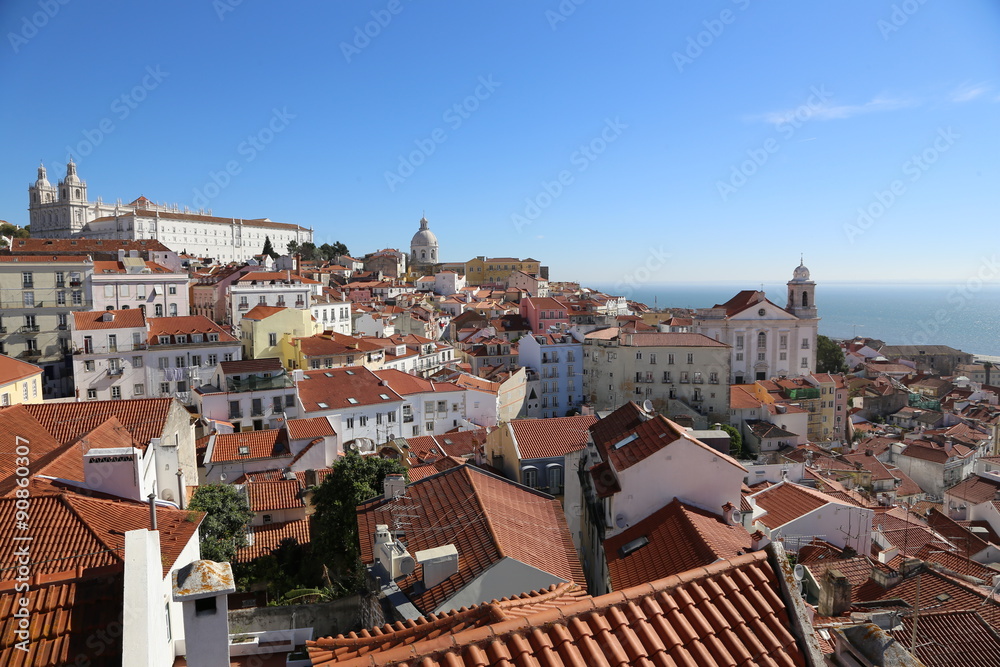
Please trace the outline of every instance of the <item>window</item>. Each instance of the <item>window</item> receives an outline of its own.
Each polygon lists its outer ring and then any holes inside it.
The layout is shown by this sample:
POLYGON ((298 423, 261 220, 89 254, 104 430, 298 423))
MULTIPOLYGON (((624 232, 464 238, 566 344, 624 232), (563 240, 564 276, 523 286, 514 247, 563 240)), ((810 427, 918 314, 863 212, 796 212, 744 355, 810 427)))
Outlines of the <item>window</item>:
POLYGON ((269 333, 269 346, 273 346, 277 345, 277 333, 269 333))
POLYGON ((712 384, 718 384, 719 380, 718 372, 710 372, 709 377, 709 382, 712 384))
POLYGON ((252 398, 252 413, 255 417, 263 414, 263 402, 261 398, 252 398))
POLYGON ((182 334, 178 334, 176 335, 175 336, 175 342, 178 344, 185 344, 188 342, 187 339, 187 335, 182 334))
POLYGON ((738 352, 737 354, 736 352, 736 361, 743 361, 744 357, 742 352, 738 352))
POLYGON ((241 418, 242 414, 239 401, 229 401, 229 418, 232 419, 237 418, 241 418))
POLYGON ((549 493, 553 495, 560 495, 563 491, 563 468, 558 465, 552 465, 547 469, 549 486, 549 493))
POLYGON ((171 295, 176 295, 177 293, 177 289, 176 285, 172 285, 168 286, 168 294, 171 295))
POLYGON ((121 399, 121 390, 119 386, 111 386, 111 399, 121 399))
POLYGON ((88 389, 87 390, 87 399, 89 400, 93 400, 97 399, 97 390, 92 388, 88 389))
POLYGON ((804 338, 806 339, 803 339, 801 345, 801 349, 805 350, 809 350, 810 342, 808 338, 804 338))
POLYGON ((10 397, 8 393, 4 393, 0 398, 0 405, 7 406, 11 405, 10 404, 10 397))
POLYGON ((687 383, 690 381, 689 378, 689 373, 685 371, 686 372, 681 372, 680 377, 680 382, 683 383, 687 383))
POLYGON ((34 293, 32 292, 22 292, 23 302, 23 307, 27 308, 35 306, 34 293))
POLYGON ((163 317, 164 310, 162 304, 155 304, 154 309, 154 316, 157 317, 163 317))
POLYGON ((652 353, 648 356, 651 364, 656 364, 656 354, 652 353))
POLYGON ((787 344, 788 338, 787 334, 781 334, 779 340, 779 345, 780 349, 785 349, 787 348, 787 344))
POLYGON ((393 412, 386 412, 388 424, 389 423, 395 423, 396 421, 396 414, 393 412))
POLYGON ((534 488, 537 486, 538 480, 538 472, 536 468, 532 467, 526 467, 522 469, 522 484, 529 487, 534 488))
POLYGON ((281 396, 276 396, 278 397, 273 397, 272 402, 272 411, 277 414, 283 412, 283 402, 281 396))
POLYGON ((177 304, 174 303, 169 305, 169 316, 172 317, 177 317, 178 313, 178 308, 177 304))
POLYGON ((766 349, 767 345, 766 344, 766 332, 759 332, 757 336, 757 347, 760 351, 760 349, 766 349))
POLYGON ((358 417, 358 422, 360 427, 365 427, 367 424, 367 416, 363 415, 358 417))
POLYGON ((161 382, 160 385, 160 394, 169 394, 170 392, 170 383, 168 382, 161 382))
POLYGON ((29 397, 29 388, 27 383, 26 382, 22 384, 23 394, 23 400, 27 401, 29 397))
POLYGON ((808 357, 802 357, 800 367, 803 368, 808 368, 808 357))
POLYGON ((63 306, 66 305, 66 293, 63 291, 59 291, 57 294, 57 305, 63 306))
POLYGON ((227 353, 225 354, 224 355, 224 361, 228 362, 233 361, 233 354, 231 353, 227 353))
POLYGON ((73 291, 71 295, 72 299, 72 305, 82 305, 82 291, 73 291))
POLYGON ((641 360, 642 358, 642 353, 640 352, 636 352, 636 358, 637 360, 641 360))
POLYGON ((669 371, 664 371, 663 376, 663 383, 668 383, 672 382, 671 376, 671 372, 669 371))
POLYGON ((135 384, 133 388, 133 396, 140 396, 144 395, 144 384, 135 384))
POLYGON ((735 347, 738 349, 742 349, 744 346, 744 336, 742 335, 737 335, 736 338, 736 343, 735 347))
POLYGON ((84 360, 84 371, 91 372, 95 370, 95 364, 94 360, 84 360))
POLYGON ((349 429, 353 429, 354 427, 354 419, 353 417, 349 417, 345 419, 346 423, 346 428, 349 429))
POLYGON ((201 355, 191 355, 191 365, 199 368, 202 364, 202 359, 201 355))
POLYGON ((110 299, 114 297, 115 288, 113 284, 109 284, 104 286, 104 296, 106 299, 110 299))
POLYGON ((57 288, 65 287, 65 276, 64 272, 55 272, 55 284, 57 288))
POLYGON ((217 354, 209 354, 207 357, 208 361, 208 365, 213 366, 213 367, 217 365, 218 361, 218 359, 217 354))
POLYGON ((33 274, 30 272, 22 272, 22 289, 28 289, 33 288, 33 274))
POLYGON ((259 297, 259 304, 266 304, 266 295, 262 295, 260 296, 259 297))
POLYGON ((183 356, 175 356, 175 368, 183 368, 187 365, 186 362, 186 357, 182 355, 183 356))
POLYGON ((285 397, 285 407, 293 407, 295 403, 295 398, 294 394, 287 394, 285 397))
POLYGON ((177 392, 182 393, 188 391, 188 383, 185 381, 178 381, 176 386, 177 392))
POLYGON ((694 358, 693 360, 694 354, 692 353, 688 353, 687 356, 687 364, 693 364, 694 362, 694 358))

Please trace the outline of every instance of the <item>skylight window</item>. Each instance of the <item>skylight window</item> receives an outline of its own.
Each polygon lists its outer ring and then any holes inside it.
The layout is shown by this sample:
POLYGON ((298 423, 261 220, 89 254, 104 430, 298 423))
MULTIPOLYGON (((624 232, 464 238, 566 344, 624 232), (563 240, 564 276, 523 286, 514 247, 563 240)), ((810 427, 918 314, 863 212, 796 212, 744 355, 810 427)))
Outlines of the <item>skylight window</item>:
POLYGON ((351 404, 358 404, 358 400, 352 397, 350 397, 346 400, 351 404))
POLYGON ((320 402, 317 404, 319 408, 325 409, 329 407, 328 404, 327 404, 323 402, 320 402))
POLYGON ((328 372, 327 372, 323 374, 327 377, 333 377, 333 374, 328 372))
POLYGON ((356 373, 352 372, 354 371, 348 370, 346 372, 347 375, 353 375, 356 373))
POLYGON ((386 394, 380 394, 380 398, 384 400, 390 400, 390 396, 389 396, 386 394))
POLYGON ((250 451, 248 446, 239 446, 238 449, 238 454, 241 455, 249 455, 250 451))
POLYGON ((620 557, 625 557, 632 553, 649 544, 649 540, 647 536, 642 536, 621 546, 619 550, 620 557))
POLYGON ((617 443, 613 447, 613 449, 617 450, 634 441, 638 439, 638 434, 634 433, 628 436, 617 443))

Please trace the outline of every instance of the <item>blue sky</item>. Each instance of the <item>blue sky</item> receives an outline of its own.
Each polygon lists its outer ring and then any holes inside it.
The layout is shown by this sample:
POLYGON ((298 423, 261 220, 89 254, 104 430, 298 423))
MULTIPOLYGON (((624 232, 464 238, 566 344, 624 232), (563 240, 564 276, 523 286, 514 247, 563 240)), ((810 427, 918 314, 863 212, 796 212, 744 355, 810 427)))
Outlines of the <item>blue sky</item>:
POLYGON ((847 0, 835 3, 724 1, 692 3, 564 1, 518 2, 257 2, 234 0, 157 3, 8 0, 0 4, 3 158, 0 162, 0 219, 26 225, 27 187, 41 158, 55 182, 73 150, 92 199, 138 198, 210 208, 218 215, 292 222, 315 228, 316 243, 342 241, 357 255, 383 247, 406 248, 424 211, 448 261, 484 254, 535 257, 551 267, 551 278, 603 282, 785 281, 803 251, 815 280, 958 281, 976 274, 994 237, 1000 192, 1000 5, 989 0, 847 0))

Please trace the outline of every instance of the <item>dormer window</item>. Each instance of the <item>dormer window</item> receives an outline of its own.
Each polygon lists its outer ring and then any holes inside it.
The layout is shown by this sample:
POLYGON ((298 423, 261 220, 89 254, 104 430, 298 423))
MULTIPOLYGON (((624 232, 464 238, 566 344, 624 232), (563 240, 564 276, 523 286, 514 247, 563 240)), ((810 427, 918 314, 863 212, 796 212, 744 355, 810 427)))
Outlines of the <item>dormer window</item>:
POLYGON ((176 335, 176 341, 178 344, 182 344, 187 343, 187 335, 179 334, 181 335, 176 335))
POLYGON ((193 334, 191 337, 191 342, 195 343, 199 343, 203 342, 203 338, 204 338, 203 334, 193 334))
POLYGON ((164 345, 166 345, 170 343, 170 336, 168 335, 160 335, 159 337, 158 335, 158 340, 159 344, 164 345))
POLYGON ((216 333, 210 333, 209 335, 208 333, 208 338, 209 342, 218 342, 219 340, 219 335, 216 333))

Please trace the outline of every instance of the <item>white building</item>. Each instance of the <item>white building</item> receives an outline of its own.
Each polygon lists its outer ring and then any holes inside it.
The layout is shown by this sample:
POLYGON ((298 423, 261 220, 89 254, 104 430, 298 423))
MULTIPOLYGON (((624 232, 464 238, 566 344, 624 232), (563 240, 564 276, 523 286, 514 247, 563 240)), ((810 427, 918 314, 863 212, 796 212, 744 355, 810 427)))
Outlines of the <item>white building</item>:
POLYGON ((433 290, 435 294, 446 296, 456 294, 466 286, 465 276, 452 271, 442 271, 435 274, 433 290))
POLYGON ((156 204, 142 196, 129 203, 104 204, 100 199, 94 202, 88 201, 87 184, 78 177, 75 164, 71 160, 67 166, 66 177, 54 187, 49 183, 44 165, 39 167, 36 181, 29 186, 29 215, 33 238, 58 238, 85 237, 91 239, 157 239, 175 251, 214 258, 222 262, 246 260, 261 252, 266 238, 270 238, 273 246, 279 252, 283 251, 291 240, 300 243, 313 241, 313 231, 293 224, 271 222, 268 218, 244 219, 211 216, 211 211, 194 211, 174 205, 156 204))
POLYGON ((186 404, 192 404, 192 389, 208 382, 220 361, 240 360, 242 352, 240 342, 206 318, 199 316, 148 318, 138 309, 80 312, 74 313, 72 336, 74 376, 77 398, 89 400, 115 400, 156 397, 174 397, 186 404))
POLYGON ((414 235, 411 240, 410 249, 410 263, 411 267, 426 265, 432 265, 439 262, 438 241, 435 234, 429 228, 429 224, 426 218, 422 217, 420 221, 420 228, 414 235))
POLYGON ((283 367, 279 358, 232 361, 220 361, 210 382, 194 388, 198 411, 205 419, 230 425, 232 431, 275 429, 280 427, 288 420, 298 417, 298 406, 294 383, 283 367))
POLYGON ((324 294, 313 298, 309 308, 317 325, 323 331, 332 331, 345 335, 352 335, 352 302, 332 297, 329 293, 324 294))
POLYGON ((174 271, 150 261, 139 258, 137 252, 132 250, 128 257, 123 249, 118 251, 119 259, 115 261, 94 261, 94 271, 90 281, 93 291, 93 310, 118 310, 144 308, 150 317, 176 317, 190 314, 189 291, 187 287, 189 280, 186 272, 174 271))
POLYGON ((375 375, 405 400, 401 410, 401 437, 409 438, 424 435, 441 435, 453 429, 466 426, 466 412, 467 390, 450 382, 435 382, 404 373, 397 370, 375 370, 375 375))
POLYGON ((767 379, 773 376, 795 376, 808 375, 816 371, 816 343, 819 321, 815 304, 815 283, 809 279, 809 270, 801 264, 794 271, 793 279, 788 282, 788 299, 786 307, 782 308, 767 299, 764 291, 744 290, 725 303, 706 309, 698 309, 692 323, 694 331, 731 346, 731 369, 730 384, 742 384, 767 379))

